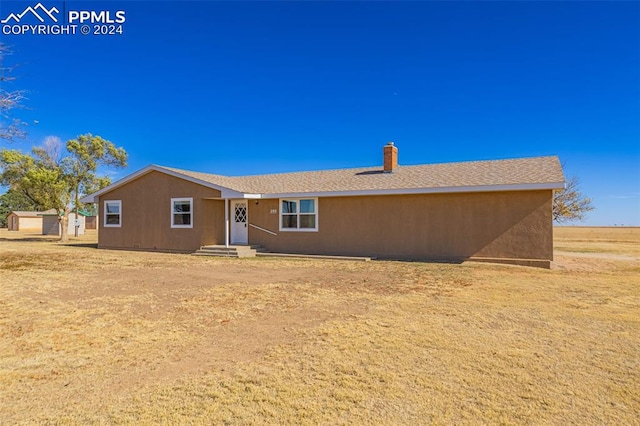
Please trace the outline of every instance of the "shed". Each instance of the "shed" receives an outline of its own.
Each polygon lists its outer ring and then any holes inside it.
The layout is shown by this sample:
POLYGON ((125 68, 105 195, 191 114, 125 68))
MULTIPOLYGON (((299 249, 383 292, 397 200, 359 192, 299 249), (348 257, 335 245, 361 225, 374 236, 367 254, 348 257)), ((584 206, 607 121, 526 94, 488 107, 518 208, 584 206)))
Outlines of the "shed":
POLYGON ((42 216, 42 235, 60 235, 59 226, 59 222, 57 214, 46 214, 42 216))
POLYGON ((79 210, 78 212, 84 219, 84 229, 97 229, 97 219, 98 221, 97 215, 91 213, 85 210, 79 210))
POLYGON ((12 211, 7 216, 7 225, 9 231, 38 232, 42 229, 42 214, 55 214, 55 209, 51 209, 43 212, 33 211, 12 211))
MULTIPOLYGON (((60 235, 60 226, 58 216, 55 212, 54 214, 42 214, 42 235, 60 235)), ((68 229, 67 231, 68 235, 75 235, 75 213, 70 213, 68 223, 68 229)), ((85 232, 85 216, 79 211, 80 225, 78 232, 79 235, 83 235, 85 232)))

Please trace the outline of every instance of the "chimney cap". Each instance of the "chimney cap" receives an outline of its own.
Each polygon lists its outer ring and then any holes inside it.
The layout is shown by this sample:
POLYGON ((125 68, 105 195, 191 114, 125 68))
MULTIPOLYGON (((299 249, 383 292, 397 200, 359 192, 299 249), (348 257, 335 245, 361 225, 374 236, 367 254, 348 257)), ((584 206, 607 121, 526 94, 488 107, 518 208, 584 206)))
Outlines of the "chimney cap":
POLYGON ((393 141, 389 141, 387 144, 387 146, 393 146, 394 144, 394 142, 393 141))

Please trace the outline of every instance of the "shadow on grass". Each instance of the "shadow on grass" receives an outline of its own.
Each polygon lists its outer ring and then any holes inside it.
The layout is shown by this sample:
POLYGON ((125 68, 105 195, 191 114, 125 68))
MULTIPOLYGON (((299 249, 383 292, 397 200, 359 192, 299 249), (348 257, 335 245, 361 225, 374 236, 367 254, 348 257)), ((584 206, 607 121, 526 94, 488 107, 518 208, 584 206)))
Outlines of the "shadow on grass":
POLYGON ((98 248, 98 244, 96 243, 69 243, 65 244, 61 244, 61 245, 69 247, 86 248, 91 248, 96 249, 98 248))
POLYGON ((97 248, 98 246, 97 242, 69 241, 61 242, 59 236, 41 236, 38 234, 32 236, 28 236, 12 238, 0 237, 0 242, 19 243, 61 243, 58 245, 70 247, 91 248, 97 248))
POLYGON ((0 241, 15 242, 54 242, 59 241, 59 237, 53 238, 42 238, 26 237, 24 238, 0 238, 0 241))

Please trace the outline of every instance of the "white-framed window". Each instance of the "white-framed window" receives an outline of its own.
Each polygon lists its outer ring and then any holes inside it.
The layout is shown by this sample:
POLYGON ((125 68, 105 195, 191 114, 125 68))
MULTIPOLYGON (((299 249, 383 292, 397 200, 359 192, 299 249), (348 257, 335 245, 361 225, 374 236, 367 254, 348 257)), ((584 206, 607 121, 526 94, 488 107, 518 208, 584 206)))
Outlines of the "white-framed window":
POLYGON ((280 231, 299 231, 318 232, 318 198, 302 198, 288 199, 280 199, 280 231))
POLYGON ((193 198, 171 198, 171 228, 193 228, 193 198))
POLYGON ((104 200, 104 227, 121 227, 122 221, 122 204, 121 200, 104 200))

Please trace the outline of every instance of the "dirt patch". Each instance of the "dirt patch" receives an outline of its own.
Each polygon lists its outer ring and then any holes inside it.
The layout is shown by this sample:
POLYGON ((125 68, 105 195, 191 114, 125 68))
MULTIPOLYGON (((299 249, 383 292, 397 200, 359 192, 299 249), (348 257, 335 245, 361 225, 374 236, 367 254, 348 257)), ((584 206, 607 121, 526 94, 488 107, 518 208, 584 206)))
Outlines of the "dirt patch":
POLYGON ((594 259, 616 260, 629 261, 636 261, 640 260, 640 257, 631 256, 627 255, 623 255, 608 253, 585 253, 573 252, 559 251, 555 251, 554 254, 555 255, 563 257, 574 257, 594 259))
POLYGON ((637 349, 640 345, 640 263, 624 244, 603 256, 557 253, 553 270, 475 263, 461 265, 409 262, 355 262, 289 259, 214 259, 172 254, 95 250, 86 239, 70 246, 49 242, 0 242, 0 267, 0 423, 96 423, 325 424, 508 423, 633 424, 640 409, 640 381, 637 349))
POLYGON ((616 271, 628 268, 635 268, 640 270, 640 258, 634 256, 624 255, 619 255, 608 253, 580 253, 555 251, 554 255, 554 260, 550 269, 559 270, 581 272, 595 272, 616 271))

